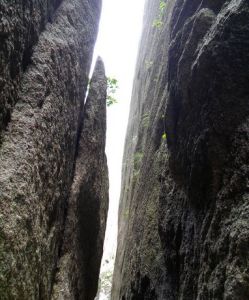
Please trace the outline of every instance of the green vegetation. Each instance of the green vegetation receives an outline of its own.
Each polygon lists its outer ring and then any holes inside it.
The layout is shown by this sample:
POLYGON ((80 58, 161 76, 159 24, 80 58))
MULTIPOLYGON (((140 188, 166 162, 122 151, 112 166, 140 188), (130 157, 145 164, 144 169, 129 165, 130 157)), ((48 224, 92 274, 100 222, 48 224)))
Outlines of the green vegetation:
POLYGON ((134 168, 133 174, 132 183, 135 184, 136 183, 138 178, 140 174, 140 170, 135 170, 134 168))
POLYGON ((159 7, 159 14, 157 18, 153 22, 152 27, 161 29, 163 25, 163 14, 165 9, 167 5, 166 1, 160 0, 159 7))
POLYGON ((159 9, 162 14, 163 12, 166 7, 166 2, 162 0, 160 0, 159 9))
MULTIPOLYGON (((117 79, 109 77, 107 77, 107 105, 108 107, 116 103, 118 103, 117 98, 116 100, 115 95, 117 91, 118 87, 118 83, 117 79)), ((88 80, 87 89, 87 91, 88 93, 91 86, 91 80, 88 80)))
POLYGON ((132 178, 133 184, 135 184, 140 174, 140 168, 143 157, 143 153, 141 152, 137 152, 134 154, 133 161, 134 168, 133 171, 133 180, 132 178))
POLYGON ((118 88, 118 83, 117 79, 109 77, 107 77, 107 105, 108 107, 118 102, 116 98, 115 97, 116 92, 118 88))
POLYGON ((163 23, 162 20, 158 19, 155 19, 153 22, 152 27, 157 28, 162 28, 163 23))
POLYGON ((142 116, 142 120, 141 123, 143 128, 147 128, 149 124, 150 117, 148 113, 146 113, 142 116))
POLYGON ((134 162, 134 168, 136 171, 140 169, 141 164, 143 156, 143 153, 141 152, 136 152, 134 155, 133 164, 134 162))

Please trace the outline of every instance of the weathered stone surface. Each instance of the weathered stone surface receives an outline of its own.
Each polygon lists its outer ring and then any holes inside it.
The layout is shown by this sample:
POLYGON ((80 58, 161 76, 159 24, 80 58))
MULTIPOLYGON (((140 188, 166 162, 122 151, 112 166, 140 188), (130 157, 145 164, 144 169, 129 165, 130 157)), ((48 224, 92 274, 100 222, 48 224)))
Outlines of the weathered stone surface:
POLYGON ((65 219, 65 210, 73 179, 79 131, 82 119, 83 106, 94 45, 97 32, 100 9, 100 1, 76 0, 74 1, 63 1, 58 8, 59 1, 5 1, 1 1, 0 65, 1 69, 1 125, 8 125, 6 131, 2 132, 2 142, 0 148, 0 290, 1 299, 50 299, 55 272, 61 246, 65 219))
POLYGON ((0 133, 6 126, 10 120, 13 108, 18 99, 18 88, 23 74, 31 62, 31 58, 33 50, 33 46, 38 43, 39 35, 45 28, 47 23, 52 21, 56 9, 62 0, 49 0, 35 1, 31 0, 15 1, 2 0, 0 3, 0 66, 1 64, 0 73, 0 133))
POLYGON ((99 272, 103 249, 103 245, 108 206, 108 173, 105 152, 106 124, 106 94, 107 86, 103 63, 100 59, 97 62, 90 84, 90 88, 84 109, 83 126, 79 139, 78 154, 77 156, 74 180, 68 205, 68 214, 62 250, 62 255, 59 265, 59 271, 57 275, 57 283, 54 289, 54 295, 53 299, 66 299, 71 300, 76 299, 93 300, 97 293, 99 272))
POLYGON ((159 6, 159 1, 146 1, 145 23, 134 86, 124 157, 123 177, 119 217, 119 237, 112 299, 173 299, 219 299, 244 300, 249 299, 249 267, 248 262, 249 234, 249 199, 248 195, 249 129, 248 123, 249 73, 249 2, 244 0, 210 1, 177 0, 168 2, 162 20, 162 27, 158 26, 156 35, 151 24, 156 17, 155 9, 159 6), (166 131, 166 143, 162 141, 162 133, 166 131))
POLYGON ((112 300, 123 299, 157 299, 158 295, 162 295, 160 299, 165 299, 163 291, 164 270, 163 253, 158 232, 158 212, 160 188, 160 179, 164 164, 164 155, 165 143, 162 138, 164 130, 164 116, 165 106, 164 99, 170 34, 168 29, 172 10, 174 5, 174 1, 169 1, 162 15, 163 26, 153 26, 160 19, 159 1, 147 1, 145 9, 144 28, 139 52, 132 98, 124 153, 121 195, 119 213, 119 227, 118 248, 116 257, 112 295, 112 300))
MULTIPOLYGON (((180 3, 177 2, 173 17, 172 41, 169 56, 169 96, 166 117, 166 129, 168 134, 169 158, 169 171, 166 167, 166 179, 160 202, 160 235, 164 251, 169 286, 168 293, 175 296, 171 299, 239 299, 244 300, 249 298, 249 274, 248 255, 245 250, 249 247, 248 157, 249 153, 249 130, 248 123, 249 109, 248 105, 249 89, 248 85, 249 79, 248 67, 249 63, 249 5, 248 1, 206 1, 197 8, 193 7, 189 10, 184 23, 175 22, 178 17, 180 3)), ((189 0, 184 4, 190 7, 189 0)))

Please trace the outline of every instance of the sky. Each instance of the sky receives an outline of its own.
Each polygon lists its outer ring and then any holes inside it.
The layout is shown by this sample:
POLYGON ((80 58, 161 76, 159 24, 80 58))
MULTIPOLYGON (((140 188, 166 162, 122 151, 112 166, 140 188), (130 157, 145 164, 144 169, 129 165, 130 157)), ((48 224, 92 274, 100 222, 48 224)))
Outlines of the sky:
POLYGON ((102 9, 102 14, 100 22, 98 39, 96 44, 94 57, 101 56, 104 62, 107 76, 117 79, 119 87, 115 96, 118 102, 107 109, 107 132, 106 151, 108 163, 110 188, 109 194, 110 196, 108 220, 104 250, 104 259, 108 257, 116 252, 118 208, 121 184, 121 171, 124 142, 127 125, 133 80, 139 42, 141 36, 144 0, 103 0, 102 9))

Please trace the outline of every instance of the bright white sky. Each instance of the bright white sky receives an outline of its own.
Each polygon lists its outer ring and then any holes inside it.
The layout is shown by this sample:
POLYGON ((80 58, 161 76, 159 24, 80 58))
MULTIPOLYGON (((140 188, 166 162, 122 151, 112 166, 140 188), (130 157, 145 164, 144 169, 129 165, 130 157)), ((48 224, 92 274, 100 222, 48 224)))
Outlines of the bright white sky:
POLYGON ((106 72, 107 76, 115 78, 118 80, 119 89, 115 97, 119 102, 108 108, 107 123, 107 141, 106 150, 109 170, 110 190, 110 198, 108 222, 106 235, 105 250, 104 258, 107 258, 116 251, 118 208, 120 192, 121 178, 121 170, 124 142, 128 118, 132 86, 138 47, 141 33, 143 12, 144 0, 103 0, 102 13, 99 30, 99 34, 95 50, 95 56, 101 56, 105 64, 106 72))

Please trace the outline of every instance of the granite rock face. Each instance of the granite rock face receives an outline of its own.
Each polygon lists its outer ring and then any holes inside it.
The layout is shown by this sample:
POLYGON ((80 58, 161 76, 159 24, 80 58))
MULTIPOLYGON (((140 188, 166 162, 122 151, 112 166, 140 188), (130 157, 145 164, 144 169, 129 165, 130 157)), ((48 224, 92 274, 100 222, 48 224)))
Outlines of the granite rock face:
POLYGON ((11 118, 11 114, 14 106, 18 100, 18 90, 22 75, 31 62, 31 58, 34 46, 38 42, 40 33, 45 30, 47 23, 51 23, 54 17, 55 11, 61 2, 57 0, 51 1, 46 0, 38 1, 26 0, 28 1, 20 1, 17 3, 14 1, 7 1, 3 0, 0 4, 0 62, 1 66, 0 73, 0 89, 1 93, 0 112, 0 131, 2 131, 7 125, 11 118))
MULTIPOLYGON (((101 1, 84 0, 66 1, 0 1, 0 112, 0 129, 1 133, 0 158, 0 298, 4 300, 15 299, 51 299, 53 284, 61 251, 68 204, 76 167, 77 171, 81 148, 81 132, 83 117, 84 102, 93 50, 98 29, 101 1)), ((96 233, 103 218, 102 214, 94 216, 97 223, 94 232, 100 237, 93 252, 99 255, 103 229, 96 233)), ((95 187, 90 187, 91 182, 86 182, 88 194, 92 191, 96 194, 95 187)), ((100 115, 103 119, 101 124, 105 122, 104 110, 100 115)), ((106 160, 102 154, 104 150, 100 149, 104 165, 106 160)), ((91 274, 96 274, 97 262, 91 274)), ((102 131, 102 147, 104 135, 102 131)), ((90 245, 95 245, 91 239, 90 245)))
POLYGON ((90 88, 84 109, 83 127, 80 135, 74 179, 68 204, 68 213, 66 223, 62 255, 59 265, 59 272, 57 275, 57 283, 54 289, 54 295, 53 299, 66 299, 71 300, 76 299, 93 300, 97 293, 98 281, 102 254, 108 207, 108 172, 105 151, 106 127, 106 95, 107 85, 103 63, 100 59, 97 62, 90 84, 90 88))
POLYGON ((154 299, 171 300, 215 299, 244 300, 249 299, 249 266, 248 262, 249 234, 249 198, 248 194, 249 130, 248 120, 249 76, 249 2, 241 0, 219 1, 168 0, 164 6, 161 1, 147 1, 145 9, 144 29, 138 59, 124 154, 122 187, 119 216, 119 236, 112 295, 112 299, 154 299))

